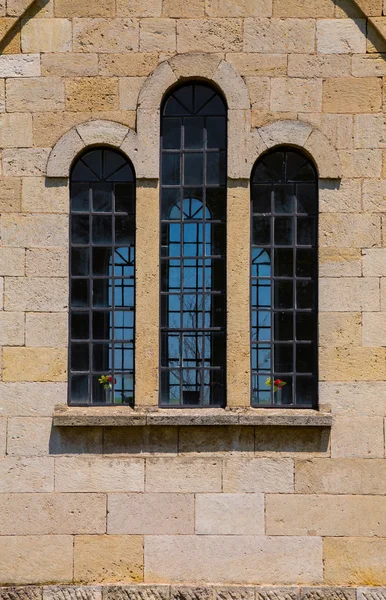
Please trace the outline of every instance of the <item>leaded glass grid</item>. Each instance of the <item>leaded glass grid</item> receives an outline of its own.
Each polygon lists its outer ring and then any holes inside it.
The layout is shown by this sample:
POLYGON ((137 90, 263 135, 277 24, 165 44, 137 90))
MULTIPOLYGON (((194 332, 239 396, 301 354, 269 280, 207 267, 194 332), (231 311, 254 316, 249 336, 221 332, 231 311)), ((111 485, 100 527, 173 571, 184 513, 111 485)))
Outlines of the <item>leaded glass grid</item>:
POLYGON ((188 83, 174 90, 163 103, 161 121, 161 374, 160 405, 172 407, 202 407, 225 406, 226 303, 225 295, 226 275, 226 178, 227 112, 224 100, 211 86, 201 83, 188 83))
POLYGON ((252 405, 260 407, 313 408, 317 407, 317 293, 317 271, 318 267, 317 250, 318 182, 316 170, 310 161, 304 155, 292 148, 279 148, 264 155, 255 165, 251 178, 252 229, 251 268, 251 331, 252 377, 252 405))
POLYGON ((70 195, 70 291, 69 402, 76 405, 121 404, 134 406, 134 362, 135 256, 135 177, 133 167, 120 152, 106 148, 90 149, 78 159, 71 172, 70 195), (106 383, 98 382, 103 375, 106 383))

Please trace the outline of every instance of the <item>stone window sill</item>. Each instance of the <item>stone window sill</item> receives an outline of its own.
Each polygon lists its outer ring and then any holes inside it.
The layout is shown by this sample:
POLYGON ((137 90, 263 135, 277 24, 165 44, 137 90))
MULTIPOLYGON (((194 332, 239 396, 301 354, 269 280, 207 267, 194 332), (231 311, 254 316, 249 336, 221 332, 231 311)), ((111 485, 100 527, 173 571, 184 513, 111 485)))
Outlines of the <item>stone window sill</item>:
POLYGON ((96 427, 104 426, 109 427, 156 426, 253 426, 308 427, 332 427, 332 415, 308 409, 250 409, 246 410, 212 409, 174 409, 134 410, 128 407, 72 407, 64 405, 55 407, 53 425, 59 427, 91 426, 96 427))

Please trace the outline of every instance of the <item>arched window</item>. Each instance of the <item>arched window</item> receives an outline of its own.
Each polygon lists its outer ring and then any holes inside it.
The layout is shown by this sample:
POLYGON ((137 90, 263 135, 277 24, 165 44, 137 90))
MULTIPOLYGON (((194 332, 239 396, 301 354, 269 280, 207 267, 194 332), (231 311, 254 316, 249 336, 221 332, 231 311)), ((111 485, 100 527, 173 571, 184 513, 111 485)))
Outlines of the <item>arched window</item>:
POLYGON ((133 168, 126 158, 119 152, 108 148, 88 149, 77 161, 72 168, 70 193, 71 201, 70 213, 71 225, 70 249, 70 330, 69 367, 69 394, 70 404, 82 405, 93 404, 117 404, 134 405, 134 318, 135 286, 134 275, 135 253, 135 177, 133 168))
POLYGON ((160 406, 223 406, 225 402, 226 311, 225 294, 226 273, 225 269, 226 239, 226 184, 227 110, 224 100, 210 85, 199 82, 185 84, 172 91, 163 103, 161 117, 161 387, 160 406))
POLYGON ((251 187, 252 224, 251 274, 252 366, 252 405, 262 407, 284 407, 315 408, 317 403, 317 222, 318 206, 318 182, 316 170, 308 158, 293 148, 280 147, 264 155, 256 164, 252 172, 251 187))

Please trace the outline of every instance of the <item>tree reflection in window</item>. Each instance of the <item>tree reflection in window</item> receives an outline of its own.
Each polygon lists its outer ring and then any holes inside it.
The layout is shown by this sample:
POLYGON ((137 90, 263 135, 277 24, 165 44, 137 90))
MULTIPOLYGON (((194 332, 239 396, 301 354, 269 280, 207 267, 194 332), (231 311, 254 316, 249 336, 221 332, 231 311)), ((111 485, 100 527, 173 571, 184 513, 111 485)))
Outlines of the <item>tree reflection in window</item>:
POLYGON ((226 200, 226 106, 220 95, 208 85, 200 83, 189 83, 174 90, 163 103, 161 123, 161 377, 161 406, 223 406, 225 402, 225 257, 226 229, 225 224, 226 200))
POLYGON ((317 241, 318 181, 314 166, 304 155, 292 148, 278 148, 264 155, 256 164, 251 179, 252 223, 251 273, 252 359, 252 402, 253 406, 316 407, 317 399, 317 241))
POLYGON ((71 404, 83 405, 92 404, 134 404, 134 314, 135 220, 135 176, 132 166, 120 152, 105 148, 88 150, 77 161, 72 169, 70 194, 71 200, 71 236, 70 267, 71 289, 70 298, 69 399, 71 404), (103 384, 98 381, 103 375, 109 380, 103 384))

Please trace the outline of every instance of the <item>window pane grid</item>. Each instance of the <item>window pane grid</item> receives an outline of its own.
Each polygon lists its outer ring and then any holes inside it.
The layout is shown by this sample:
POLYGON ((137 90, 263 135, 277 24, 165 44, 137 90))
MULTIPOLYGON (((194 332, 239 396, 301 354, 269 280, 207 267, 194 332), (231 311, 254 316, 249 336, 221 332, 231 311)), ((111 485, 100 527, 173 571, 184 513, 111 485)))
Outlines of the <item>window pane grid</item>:
POLYGON ((70 403, 78 405, 101 404, 127 404, 133 406, 134 398, 134 252, 135 220, 134 209, 135 197, 134 176, 132 168, 124 157, 117 152, 105 149, 96 149, 86 153, 76 164, 72 172, 71 183, 71 241, 70 264, 71 292, 70 306, 69 391, 70 403), (105 383, 98 382, 102 376, 109 378, 105 383))
POLYGON ((257 163, 252 176, 251 189, 252 220, 251 311, 252 377, 252 405, 262 407, 315 407, 317 396, 317 238, 317 180, 315 170, 306 158, 291 149, 281 149, 267 155, 257 163))
POLYGON ((208 85, 189 85, 180 88, 170 96, 163 108, 161 146, 161 388, 160 405, 178 407, 223 406, 225 401, 225 271, 226 111, 223 102, 216 104, 218 96, 208 85), (182 111, 182 115, 177 118, 172 110, 182 111))

